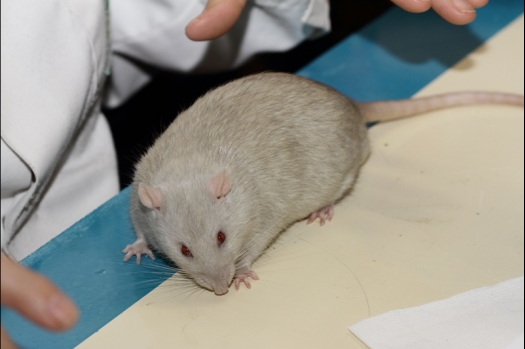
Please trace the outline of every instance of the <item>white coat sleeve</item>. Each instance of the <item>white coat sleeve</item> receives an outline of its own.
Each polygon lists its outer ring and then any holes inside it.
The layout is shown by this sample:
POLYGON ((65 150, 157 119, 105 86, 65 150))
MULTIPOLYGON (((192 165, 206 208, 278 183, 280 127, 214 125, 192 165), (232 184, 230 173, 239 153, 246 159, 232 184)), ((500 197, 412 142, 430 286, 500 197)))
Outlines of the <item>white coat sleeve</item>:
POLYGON ((329 0, 248 0, 240 18, 229 32, 221 37, 212 41, 196 42, 189 40, 185 34, 185 26, 202 12, 206 4, 206 0, 161 0, 157 1, 141 0, 111 0, 111 26, 112 48, 114 53, 110 86, 105 102, 108 107, 117 107, 151 79, 148 73, 140 69, 136 62, 143 62, 162 69, 180 72, 214 72, 237 67, 257 53, 268 52, 287 51, 303 41, 330 32, 329 0))

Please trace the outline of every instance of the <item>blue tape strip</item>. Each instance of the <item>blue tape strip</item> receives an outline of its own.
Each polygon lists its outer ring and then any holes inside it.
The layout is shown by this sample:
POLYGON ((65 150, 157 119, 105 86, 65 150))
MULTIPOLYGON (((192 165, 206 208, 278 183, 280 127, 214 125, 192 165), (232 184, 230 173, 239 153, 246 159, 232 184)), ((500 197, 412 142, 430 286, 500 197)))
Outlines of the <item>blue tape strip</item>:
POLYGON ((335 47, 299 71, 298 74, 331 86, 353 99, 364 102, 387 99, 409 98, 422 88, 478 47, 485 41, 521 14, 524 7, 523 1, 509 0, 490 1, 486 7, 479 9, 475 22, 465 26, 455 26, 448 23, 432 11, 421 14, 411 14, 396 7, 387 12, 380 18, 340 43, 335 47))
MULTIPOLYGON (((382 99, 406 98, 411 96, 521 14, 524 6, 523 1, 513 0, 492 1, 479 11, 476 21, 467 26, 459 27, 450 25, 431 12, 415 15, 394 8, 359 32, 345 40, 297 73, 329 85, 357 100, 366 101, 382 99)), ((153 276, 146 266, 138 267, 134 262, 122 263, 124 246, 134 241, 128 210, 130 190, 128 188, 21 262, 47 276, 75 300, 81 311, 82 317, 73 330, 59 334, 53 334, 39 329, 11 311, 2 308, 2 321, 14 340, 25 348, 73 348, 141 298, 163 281, 168 275, 161 277, 153 276)), ((151 262, 146 257, 144 262, 164 264, 160 261, 151 262)))
POLYGON ((9 309, 2 308, 1 318, 12 338, 23 348, 69 348, 74 347, 102 327, 156 287, 174 273, 158 274, 158 269, 165 270, 166 264, 160 260, 151 261, 148 257, 143 257, 141 265, 137 267, 134 256, 128 263, 122 261, 124 255, 122 251, 126 244, 133 242, 135 238, 129 215, 130 186, 116 196, 35 252, 24 259, 21 263, 47 276, 66 293, 71 296, 81 311, 81 316, 77 325, 70 331, 62 333, 51 333, 35 326, 9 309), (155 271, 152 266, 159 266, 155 271))

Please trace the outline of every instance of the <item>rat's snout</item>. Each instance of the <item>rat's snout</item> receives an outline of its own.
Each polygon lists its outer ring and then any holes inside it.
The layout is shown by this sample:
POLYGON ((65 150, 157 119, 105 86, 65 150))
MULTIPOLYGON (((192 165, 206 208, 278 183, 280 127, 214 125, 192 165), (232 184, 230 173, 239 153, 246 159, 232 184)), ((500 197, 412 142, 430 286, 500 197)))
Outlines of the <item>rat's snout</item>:
POLYGON ((224 267, 220 268, 218 272, 205 276, 204 278, 207 282, 205 283, 211 287, 208 288, 212 290, 217 295, 223 295, 227 293, 235 272, 234 266, 230 267, 224 267))
POLYGON ((229 283, 225 282, 218 281, 211 278, 204 276, 202 276, 198 278, 195 278, 196 283, 202 287, 210 291, 213 291, 217 296, 223 295, 227 293, 229 288, 229 283))
POLYGON ((219 296, 222 295, 226 294, 228 291, 228 285, 226 284, 218 286, 216 286, 212 287, 215 294, 219 296))
POLYGON ((223 295, 227 293, 229 288, 230 282, 228 281, 230 281, 226 275, 225 275, 221 277, 214 278, 211 280, 211 285, 213 290, 216 295, 223 295))

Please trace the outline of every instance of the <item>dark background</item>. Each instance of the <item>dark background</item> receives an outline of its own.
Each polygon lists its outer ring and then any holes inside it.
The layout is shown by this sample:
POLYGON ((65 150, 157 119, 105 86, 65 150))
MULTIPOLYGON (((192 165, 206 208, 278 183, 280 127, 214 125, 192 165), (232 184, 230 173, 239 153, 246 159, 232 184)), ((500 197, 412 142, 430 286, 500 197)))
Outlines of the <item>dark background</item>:
POLYGON ((300 69, 325 51, 379 16, 393 5, 387 0, 331 0, 331 13, 332 29, 331 33, 315 40, 305 42, 289 51, 282 53, 261 54, 237 69, 222 73, 206 74, 183 74, 158 70, 154 67, 145 67, 154 74, 152 81, 138 92, 124 104, 117 108, 103 110, 109 122, 113 136, 117 155, 121 189, 131 184, 134 164, 153 142, 181 111, 188 108, 197 98, 212 88, 223 84, 228 81, 247 75, 269 70, 273 71, 294 72, 300 69))

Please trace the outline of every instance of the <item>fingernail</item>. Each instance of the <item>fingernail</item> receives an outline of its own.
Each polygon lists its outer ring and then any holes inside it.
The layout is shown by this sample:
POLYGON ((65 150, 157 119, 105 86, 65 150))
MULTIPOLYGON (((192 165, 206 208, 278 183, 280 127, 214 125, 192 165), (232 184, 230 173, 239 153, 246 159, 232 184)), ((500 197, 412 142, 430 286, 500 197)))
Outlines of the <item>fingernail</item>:
POLYGON ((459 12, 466 13, 474 13, 476 12, 471 5, 463 0, 454 0, 454 5, 459 12))
POLYGON ((55 320, 59 324, 63 327, 67 327, 71 326, 74 322, 75 318, 71 313, 71 307, 68 301, 64 297, 60 296, 54 296, 48 303, 48 309, 49 313, 55 320))

